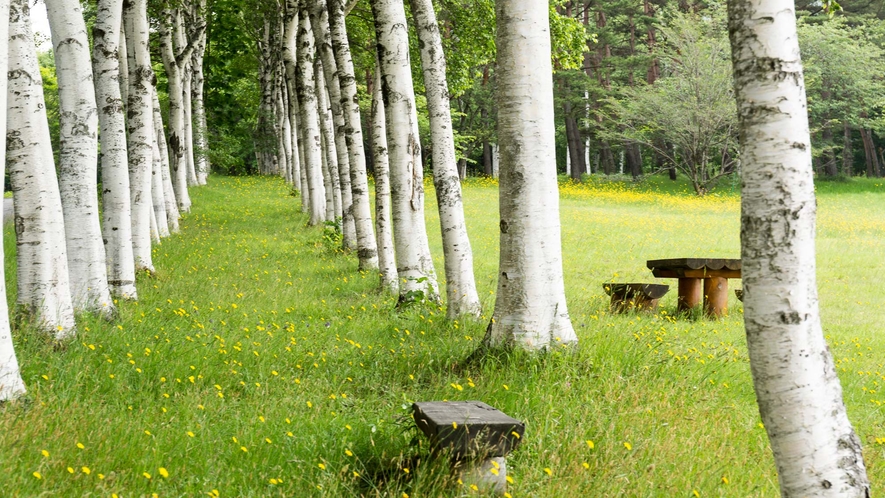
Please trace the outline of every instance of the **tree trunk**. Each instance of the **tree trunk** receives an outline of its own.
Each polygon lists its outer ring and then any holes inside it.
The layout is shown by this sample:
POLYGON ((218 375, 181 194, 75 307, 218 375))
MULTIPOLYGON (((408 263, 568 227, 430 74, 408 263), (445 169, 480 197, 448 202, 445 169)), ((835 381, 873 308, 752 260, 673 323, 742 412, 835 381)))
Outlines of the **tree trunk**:
POLYGON ((332 121, 331 113, 328 103, 327 93, 321 60, 317 59, 315 63, 315 79, 320 128, 322 136, 323 154, 323 165, 324 187, 326 191, 326 219, 332 221, 336 220, 341 207, 338 173, 337 153, 335 146, 334 127, 332 121))
POLYGON ((17 304, 35 316, 39 327, 61 340, 73 334, 75 325, 70 290, 63 215, 45 107, 41 75, 37 60, 29 16, 28 0, 13 0, 10 4, 9 29, 9 64, 8 68, 6 162, 14 200, 14 221, 17 251, 17 304))
POLYGON ((382 81, 382 92, 385 108, 390 169, 392 209, 397 270, 400 281, 400 304, 422 298, 438 300, 438 287, 428 242, 424 214, 424 194, 420 144, 415 100, 409 58, 409 46, 407 26, 403 4, 394 0, 371 0, 375 22, 375 27, 382 81))
POLYGON ((851 127, 847 122, 843 122, 843 139, 842 162, 842 174, 849 179, 853 174, 853 159, 852 140, 851 127))
POLYGON ((98 119, 88 38, 79 0, 48 0, 46 4, 51 30, 58 80, 60 127, 59 184, 65 221, 66 241, 72 300, 75 310, 95 311, 111 316, 115 309, 109 292, 105 252, 99 220, 97 187, 98 119))
POLYGON ((118 45, 122 31, 122 0, 100 0, 97 5, 96 18, 93 27, 93 68, 96 98, 101 106, 98 113, 100 131, 103 223, 102 230, 106 255, 108 285, 112 293, 125 299, 136 299, 134 255, 132 251, 131 208, 124 107, 120 87, 120 51, 118 45))
POLYGON ((185 152, 183 94, 181 70, 173 42, 172 35, 174 12, 168 9, 163 12, 163 20, 160 24, 159 29, 161 54, 168 82, 168 93, 169 99, 168 148, 174 191, 180 213, 186 213, 190 211, 191 201, 188 193, 187 174, 187 167, 185 152))
POLYGON ((815 273, 815 200, 804 84, 792 0, 729 0, 728 5, 736 97, 741 130, 742 183, 741 234, 744 315, 750 364, 760 412, 774 455, 782 497, 814 496, 867 497, 870 492, 859 441, 846 415, 840 383, 821 328, 815 273))
MULTIPOLYGON (((204 29, 197 40, 191 61, 191 65, 193 74, 192 85, 193 126, 195 165, 198 185, 206 185, 210 167, 208 152, 208 131, 204 102, 204 81, 203 60, 206 47, 207 33, 204 29)), ((196 24, 205 24, 206 20, 207 4, 206 0, 197 0, 194 4, 194 16, 196 24)))
POLYGON ((306 8, 300 8, 299 19, 296 81, 300 111, 300 122, 302 130, 304 155, 305 162, 303 166, 306 171, 308 185, 310 225, 317 225, 325 221, 325 194, 322 175, 322 149, 318 110, 316 97, 314 76, 314 41, 310 22, 306 8))
POLYGON ((378 270, 377 246, 372 222, 363 138, 361 128, 362 124, 359 106, 354 68, 349 46, 345 24, 345 7, 342 0, 330 0, 329 5, 329 15, 330 29, 341 89, 341 102, 346 124, 345 130, 346 144, 348 148, 353 202, 353 212, 357 242, 357 252, 360 270, 378 270))
POLYGON ((412 12, 420 42, 425 91, 431 130, 433 179, 438 205, 443 245, 447 300, 447 319, 457 319, 465 315, 480 316, 481 306, 475 284, 472 251, 466 228, 460 181, 457 170, 450 103, 446 75, 446 64, 441 39, 432 0, 411 0, 412 12))
MULTIPOLYGON (((26 391, 15 352, 11 332, 5 282, 5 267, 3 246, 0 244, 0 402, 11 400, 23 395, 26 391)), ((0 40, 9 41, 10 0, 0 0, 0 40)), ((0 123, 7 123, 7 84, 8 78, 0 78, 0 123)), ((8 74, 9 64, 9 52, 0 50, 0 74, 8 74)), ((0 155, 3 159, 1 164, 6 164, 6 134, 0 134, 0 155)), ((0 243, 4 236, 0 233, 0 243)))
POLYGON ((338 68, 333 47, 329 24, 329 18, 328 7, 325 0, 316 0, 310 10, 311 20, 311 25, 314 31, 318 54, 322 60, 322 65, 325 80, 328 91, 334 126, 334 143, 337 154, 338 175, 340 187, 342 219, 342 244, 345 249, 353 249, 357 248, 353 206, 353 197, 351 186, 350 158, 346 138, 346 122, 342 106, 341 87, 339 80, 338 68))
MULTIPOLYGON (((187 166, 187 182, 188 186, 198 185, 193 147, 193 120, 191 94, 193 76, 191 64, 192 56, 180 57, 177 62, 180 70, 181 82, 181 97, 183 117, 183 145, 185 162, 187 166)), ((188 37, 184 23, 183 6, 174 10, 174 29, 173 33, 174 39, 173 45, 176 54, 184 53, 189 43, 193 43, 188 37)))
POLYGON ((643 175, 642 166, 641 148, 638 143, 633 142, 625 143, 625 151, 628 168, 630 171, 632 178, 637 179, 643 175))
POLYGON ((129 101, 127 107, 127 122, 129 138, 128 151, 133 249, 136 271, 145 270, 153 272, 150 232, 150 218, 152 210, 151 190, 153 115, 151 95, 154 76, 150 60, 146 0, 132 0, 124 3, 123 17, 127 39, 127 47, 129 63, 129 101))
POLYGON ((164 200, 168 226, 171 233, 178 233, 180 215, 174 192, 171 172, 171 168, 159 101, 156 86, 152 87, 152 100, 154 139, 158 146, 161 163, 161 173, 163 185, 164 200))
POLYGON ((166 209, 162 171, 163 165, 163 159, 160 151, 158 138, 154 132, 153 113, 153 105, 152 108, 152 119, 151 123, 152 129, 152 148, 151 191, 153 212, 158 238, 168 237, 170 234, 166 209))
POLYGON ((544 0, 527 0, 520 2, 496 0, 498 63, 498 135, 501 157, 500 187, 500 255, 498 288, 494 312, 484 343, 493 347, 515 347, 531 350, 539 350, 578 342, 567 311, 563 279, 558 189, 555 164, 555 131, 548 2, 544 0))
POLYGON ((376 228, 380 278, 381 288, 395 295, 398 294, 399 283, 396 264, 391 218, 391 199, 389 169, 389 162, 386 131, 386 114, 382 94, 382 89, 380 63, 376 55, 376 60, 372 98, 371 127, 373 160, 375 176, 375 196, 376 228))
POLYGON ((294 190, 300 193, 302 204, 302 211, 306 211, 305 196, 306 192, 302 187, 301 177, 303 161, 302 141, 298 119, 299 111, 299 105, 297 101, 296 80, 296 57, 298 24, 297 1, 291 0, 286 5, 283 27, 283 61, 285 73, 285 82, 289 100, 289 104, 287 109, 292 129, 292 149, 293 163, 291 184, 294 190))

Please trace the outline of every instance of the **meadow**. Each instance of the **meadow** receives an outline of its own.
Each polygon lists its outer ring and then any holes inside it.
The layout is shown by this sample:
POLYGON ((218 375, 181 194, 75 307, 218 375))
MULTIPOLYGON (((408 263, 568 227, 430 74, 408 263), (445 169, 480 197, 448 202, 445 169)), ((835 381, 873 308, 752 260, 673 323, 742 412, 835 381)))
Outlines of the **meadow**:
MULTIPOLYGON (((624 496, 776 496, 777 476, 755 402, 744 337, 741 304, 731 295, 728 315, 720 320, 675 318, 675 283, 656 314, 610 315, 602 284, 613 281, 654 281, 644 261, 663 257, 739 257, 739 198, 732 188, 697 199, 685 185, 654 178, 641 183, 598 180, 561 186, 565 278, 569 308, 580 342, 575 350, 556 350, 540 356, 498 355, 470 365, 463 361, 480 342, 494 305, 497 265, 497 189, 493 180, 471 179, 464 186, 465 207, 485 314, 480 320, 446 321, 444 308, 428 304, 395 311, 396 298, 377 292, 377 275, 357 272, 356 258, 337 249, 336 237, 325 227, 308 227, 298 201, 279 178, 212 177, 210 186, 192 189, 193 211, 182 220, 182 231, 154 249, 155 275, 139 275, 139 301, 119 303, 118 322, 82 316, 76 339, 60 345, 22 323, 13 333, 28 392, 22 400, 0 406, 0 462, 4 496, 225 496, 480 496, 476 491, 449 478, 444 462, 435 461, 409 417, 413 401, 482 400, 525 422, 526 436, 508 459, 509 492, 513 497, 624 496)), ((885 491, 885 392, 885 352, 883 291, 879 275, 885 255, 885 186, 873 180, 818 184, 818 278, 824 329, 837 363, 850 418, 862 441, 874 495, 885 491)), ((444 281, 438 222, 432 191, 428 186, 427 221, 440 280, 444 281)), ((7 289, 15 300, 15 245, 8 226, 5 235, 7 289)))

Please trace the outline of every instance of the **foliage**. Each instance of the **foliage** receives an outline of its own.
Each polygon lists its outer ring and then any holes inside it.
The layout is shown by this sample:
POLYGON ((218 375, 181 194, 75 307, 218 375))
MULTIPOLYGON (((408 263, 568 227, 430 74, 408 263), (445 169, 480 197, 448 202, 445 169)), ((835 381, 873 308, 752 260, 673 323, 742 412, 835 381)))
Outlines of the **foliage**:
POLYGON ((60 151, 60 113, 58 89, 58 85, 56 73, 56 67, 53 52, 50 50, 38 53, 38 61, 40 68, 41 77, 43 81, 43 90, 45 105, 53 151, 57 165, 60 151))
MULTIPOLYGON (((650 176, 641 183, 594 180, 561 185, 565 276, 570 313, 581 342, 574 351, 537 357, 506 355, 466 368, 462 363, 481 339, 494 301, 497 267, 497 191, 491 179, 470 179, 464 186, 465 208, 475 256, 477 283, 487 311, 481 321, 446 321, 440 308, 418 303, 396 314, 396 298, 377 292, 377 275, 357 273, 354 257, 327 250, 321 227, 309 228, 281 178, 212 178, 209 186, 193 190, 194 211, 182 221, 182 232, 155 249, 156 276, 139 275, 139 302, 119 302, 120 320, 113 323, 82 316, 77 338, 60 346, 28 327, 12 333, 29 393, 24 401, 0 408, 0 464, 4 468, 3 490, 11 496, 151 496, 403 496, 474 496, 450 477, 445 462, 432 459, 423 436, 417 437, 408 413, 411 401, 480 399, 527 423, 526 435, 507 461, 512 496, 596 496, 629 485, 629 496, 777 496, 777 478, 754 398, 739 301, 730 297, 730 316, 718 321, 674 319, 675 289, 663 298, 658 314, 610 315, 602 283, 650 279, 644 260, 676 255, 729 256, 739 252, 739 198, 730 194, 695 197, 691 185, 650 176)), ((867 449, 865 460, 875 487, 885 478, 879 371, 885 340, 869 323, 885 322, 885 310, 875 304, 881 287, 868 268, 885 257, 884 185, 871 179, 819 185, 818 268, 822 313, 851 419, 867 449)), ((9 298, 15 300, 15 243, 8 225, 5 245, 9 298)), ((439 226, 432 208, 427 211, 433 255, 441 266, 439 226)))
POLYGON ((688 177, 698 195, 704 195, 719 178, 736 170, 736 115, 732 84, 729 44, 721 13, 706 12, 701 15, 676 14, 666 28, 661 28, 665 39, 658 54, 662 68, 662 77, 653 85, 623 88, 621 97, 608 99, 603 115, 607 128, 604 135, 612 139, 638 142, 655 151, 688 177))

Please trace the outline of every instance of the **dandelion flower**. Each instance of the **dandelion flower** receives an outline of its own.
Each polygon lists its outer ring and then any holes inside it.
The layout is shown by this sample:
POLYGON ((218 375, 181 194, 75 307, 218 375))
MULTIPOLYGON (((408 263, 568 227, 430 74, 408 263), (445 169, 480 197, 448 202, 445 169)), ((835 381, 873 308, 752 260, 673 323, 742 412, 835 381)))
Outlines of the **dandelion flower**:
POLYGON ((164 478, 168 478, 169 477, 169 473, 166 468, 162 467, 161 466, 158 470, 159 474, 164 478))
POLYGON ((549 468, 544 468, 544 472, 548 475, 552 475, 552 470, 549 468))
POLYGON ((32 474, 37 480, 42 479, 42 475, 40 472, 36 471, 32 474))

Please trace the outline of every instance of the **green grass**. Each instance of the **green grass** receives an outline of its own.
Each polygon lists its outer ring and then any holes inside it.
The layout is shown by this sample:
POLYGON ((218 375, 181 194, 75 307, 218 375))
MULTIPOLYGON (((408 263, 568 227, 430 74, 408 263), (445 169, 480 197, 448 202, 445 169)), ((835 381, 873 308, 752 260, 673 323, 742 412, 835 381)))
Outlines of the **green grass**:
MULTIPOLYGON (((740 304, 730 296, 730 315, 720 321, 673 319, 675 290, 665 297, 658 315, 611 315, 601 285, 608 281, 652 281, 645 260, 672 257, 739 257, 739 200, 730 189, 698 200, 681 185, 655 177, 642 183, 594 181, 562 186, 564 260, 569 308, 581 342, 574 352, 558 351, 538 357, 514 354, 471 365, 462 362, 478 345, 493 306, 497 261, 497 191, 488 180, 470 180, 464 188, 468 225, 476 260, 476 278, 486 312, 481 321, 446 322, 444 309, 425 305, 394 313, 395 299, 376 292, 377 276, 358 273, 355 256, 341 253, 323 238, 322 228, 307 228, 297 201, 279 179, 213 177, 211 186, 191 190, 195 209, 182 221, 182 231, 155 248, 155 276, 139 275, 139 302, 120 304, 121 319, 113 324, 82 316, 77 338, 61 347, 25 326, 13 334, 29 392, 25 400, 0 407, 0 462, 4 493, 13 496, 209 496, 387 496, 472 496, 478 494, 452 480, 441 463, 433 461, 409 417, 411 401, 480 399, 527 423, 522 444, 508 459, 512 496, 732 496, 776 495, 777 479, 764 430, 760 427, 746 354, 740 304)), ((824 325, 841 374, 849 415, 865 446, 866 463, 877 495, 885 489, 885 432, 882 423, 885 341, 879 331, 885 319, 878 269, 885 254, 884 187, 873 180, 819 185, 818 273, 824 325)), ((443 272, 438 221, 431 192, 427 206, 428 226, 439 273, 443 272)), ((14 243, 6 230, 7 277, 14 300, 14 243)))

